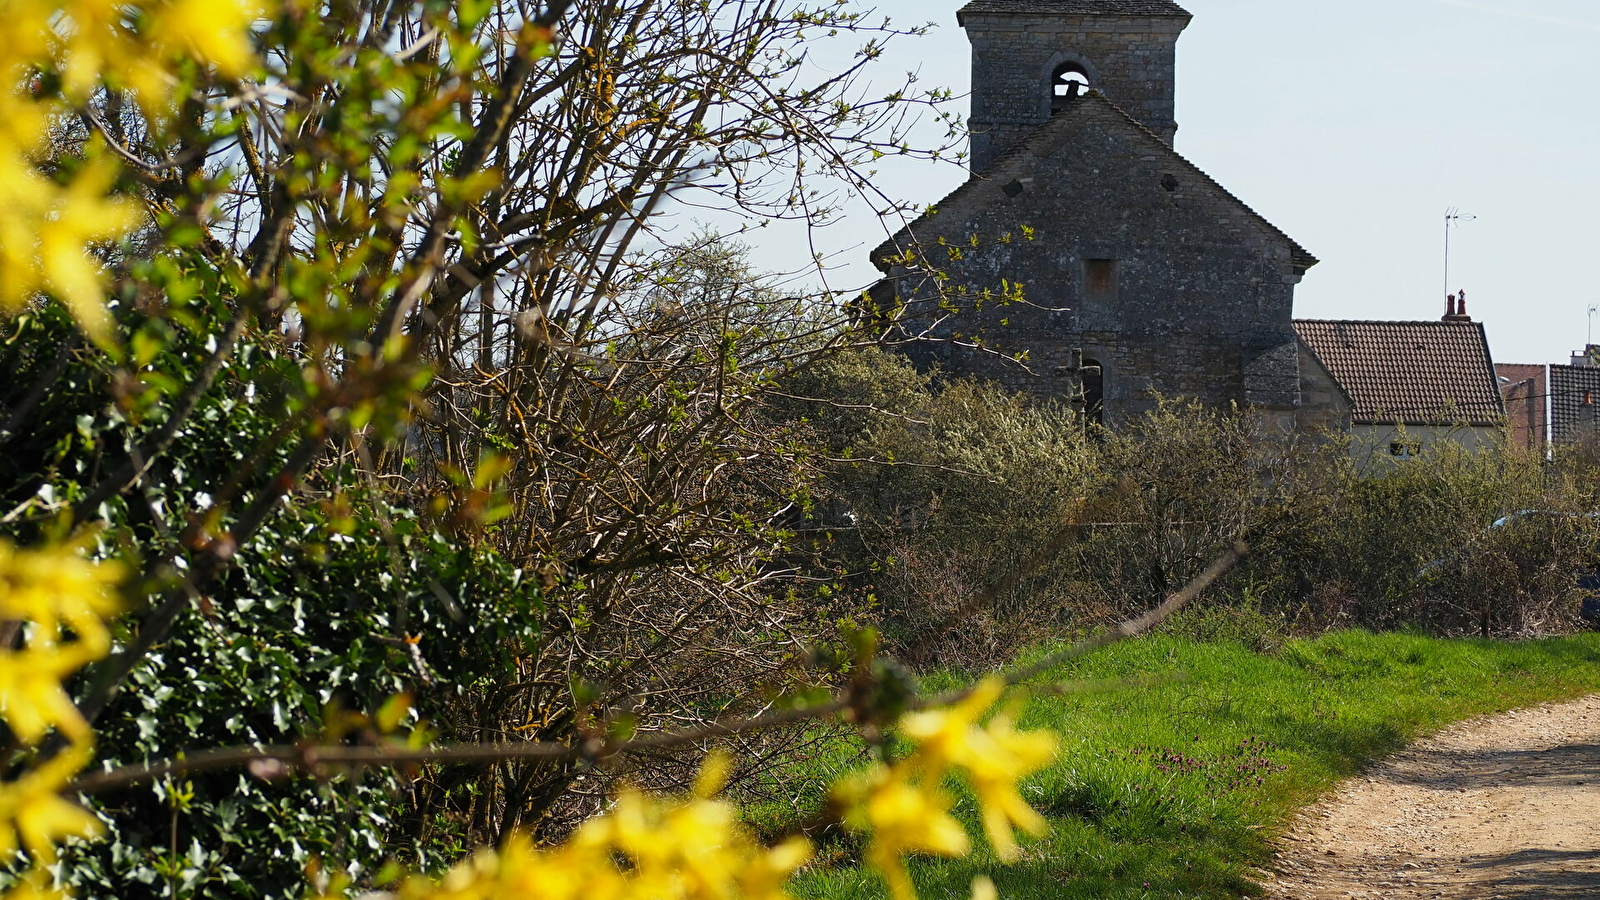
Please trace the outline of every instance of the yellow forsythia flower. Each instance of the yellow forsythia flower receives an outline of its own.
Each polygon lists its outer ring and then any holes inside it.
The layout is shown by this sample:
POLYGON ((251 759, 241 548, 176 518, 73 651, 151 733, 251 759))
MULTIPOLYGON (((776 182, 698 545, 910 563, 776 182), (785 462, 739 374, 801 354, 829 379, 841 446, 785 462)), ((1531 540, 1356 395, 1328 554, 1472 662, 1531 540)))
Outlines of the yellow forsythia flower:
POLYGON ((871 833, 864 857, 883 875, 895 900, 916 900, 905 863, 907 853, 922 852, 952 857, 965 855, 971 849, 968 836, 957 821, 949 815, 950 799, 937 785, 937 779, 915 779, 904 761, 892 767, 879 766, 836 787, 835 797, 845 809, 846 825, 871 833))
POLYGON ((34 168, 35 157, 45 148, 49 117, 66 111, 58 99, 17 90, 32 68, 60 71, 63 95, 72 103, 86 102, 101 83, 132 90, 154 127, 161 128, 178 66, 195 59, 228 77, 245 77, 255 62, 249 31, 262 9, 252 0, 156 0, 142 5, 113 0, 0 0, 6 24, 0 31, 0 312, 15 312, 43 291, 54 295, 69 308, 87 333, 101 344, 110 339, 110 319, 104 307, 103 276, 90 251, 94 245, 120 239, 146 220, 138 203, 110 192, 120 168, 107 157, 91 153, 88 164, 64 186, 41 176, 34 168))
MULTIPOLYGON (((39 175, 17 147, 7 147, 0 140, 0 312, 17 312, 40 292, 49 292, 63 302, 91 337, 103 343, 110 335, 110 319, 104 305, 103 274, 99 263, 89 254, 92 245, 113 241, 134 230, 144 218, 139 205, 132 200, 106 195, 117 172, 117 166, 102 157, 93 157, 73 181, 65 187, 39 175)), ((0 104, 0 117, 9 112, 0 104)))
POLYGON ((746 900, 789 900, 784 886, 796 870, 809 861, 813 851, 810 842, 801 837, 792 837, 780 844, 754 857, 735 873, 740 895, 746 900))
POLYGON ((85 739, 90 735, 88 726, 62 686, 62 681, 97 656, 51 648, 0 653, 0 714, 19 739, 29 745, 36 744, 54 728, 73 739, 85 739))
POLYGON ((664 801, 635 792, 624 792, 610 812, 586 821, 565 845, 542 851, 523 836, 513 836, 498 853, 484 852, 453 868, 438 883, 416 878, 403 885, 399 895, 406 900, 517 900, 534 896, 542 900, 787 900, 781 886, 810 856, 809 843, 799 838, 770 849, 760 846, 737 822, 737 811, 731 804, 710 799, 723 783, 726 761, 715 757, 707 762, 694 795, 682 801, 664 801))
POLYGON ((22 551, 0 538, 0 619, 28 622, 30 629, 24 649, 0 651, 0 714, 23 743, 36 744, 53 727, 75 740, 86 739, 89 730, 61 685, 76 670, 109 652, 110 636, 105 621, 118 610, 114 584, 124 576, 118 563, 88 561, 69 545, 22 551))
POLYGON ((1045 832, 1047 822, 1021 798, 1016 786, 1023 777, 1049 764, 1054 759, 1057 738, 1048 732, 1018 732, 1009 714, 996 714, 986 726, 978 726, 978 719, 999 699, 1004 690, 1004 681, 994 675, 978 685, 967 698, 950 708, 909 714, 901 720, 901 732, 918 746, 914 757, 934 772, 941 773, 952 767, 964 769, 975 790, 986 835, 1001 860, 1014 860, 1018 851, 1012 831, 1018 828, 1036 835, 1045 832))
POLYGON ((263 12, 257 3, 234 0, 175 0, 171 3, 150 5, 151 21, 147 36, 156 46, 163 47, 173 58, 190 52, 208 62, 224 75, 235 78, 245 76, 255 63, 255 55, 249 39, 250 24, 263 12))
POLYGON ((69 308, 90 336, 102 341, 108 337, 110 320, 104 305, 102 269, 88 251, 95 244, 116 240, 136 228, 143 218, 137 202, 107 195, 119 168, 103 156, 93 156, 70 184, 63 186, 39 175, 18 148, 0 145, 0 311, 16 312, 41 291, 51 292, 69 308))
POLYGON ((74 743, 55 757, 17 780, 0 786, 0 860, 9 860, 20 848, 28 853, 35 869, 51 865, 56 860, 56 843, 67 837, 94 837, 102 831, 102 822, 84 809, 60 796, 72 777, 86 766, 92 757, 92 746, 74 743))
POLYGON ((1017 783, 1023 777, 1049 764, 1055 757, 1057 742, 1055 735, 1042 731, 1016 732, 1009 716, 1003 713, 995 716, 974 738, 971 745, 975 751, 965 766, 976 795, 985 832, 997 854, 1004 861, 1014 860, 1019 852, 1012 833, 1015 828, 1037 836, 1047 831, 1047 821, 1023 800, 1017 789, 1017 783))
POLYGON ((916 744, 919 759, 932 769, 941 771, 953 765, 966 765, 973 753, 970 741, 978 720, 1002 695, 1005 687, 1003 679, 998 676, 990 676, 975 686, 967 697, 951 707, 907 714, 900 719, 899 732, 916 744))
POLYGON ((74 546, 63 544, 25 551, 0 538, 0 618, 26 620, 36 625, 35 637, 52 643, 60 641, 64 626, 75 634, 78 640, 99 645, 109 640, 104 621, 120 609, 115 587, 125 576, 124 568, 116 562, 87 560, 74 546))
MULTIPOLYGON (((0 148, 10 165, 27 166, 27 159, 46 147, 48 132, 50 107, 14 90, 0 90, 0 148)), ((4 71, 8 84, 14 84, 21 76, 20 66, 5 66, 4 71)), ((31 174, 31 166, 26 171, 31 174)))
POLYGON ((18 16, 16 27, 66 34, 57 61, 63 72, 63 89, 70 100, 85 100, 102 80, 134 90, 148 115, 157 116, 176 82, 171 70, 186 60, 199 60, 229 77, 245 76, 255 61, 249 38, 250 25, 261 15, 260 4, 238 0, 182 0, 136 4, 107 0, 5 0, 18 16), (132 26, 142 12, 143 20, 137 33, 132 26))

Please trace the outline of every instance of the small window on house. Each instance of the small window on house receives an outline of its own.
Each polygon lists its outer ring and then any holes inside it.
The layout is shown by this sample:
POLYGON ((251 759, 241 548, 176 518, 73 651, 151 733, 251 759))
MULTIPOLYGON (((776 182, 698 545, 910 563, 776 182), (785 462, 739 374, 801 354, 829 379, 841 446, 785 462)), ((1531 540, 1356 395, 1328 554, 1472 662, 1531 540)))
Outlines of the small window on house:
POLYGON ((1080 64, 1073 62, 1065 62, 1055 68, 1051 78, 1052 102, 1052 112, 1066 108, 1070 103, 1088 89, 1090 84, 1087 72, 1080 64))
POLYGON ((1108 300, 1115 299, 1118 293, 1118 261, 1114 259, 1084 259, 1084 293, 1086 299, 1108 300))
POLYGON ((1419 456, 1421 451, 1421 441, 1408 440, 1391 442, 1389 450, 1391 456, 1400 459, 1410 459, 1419 456))

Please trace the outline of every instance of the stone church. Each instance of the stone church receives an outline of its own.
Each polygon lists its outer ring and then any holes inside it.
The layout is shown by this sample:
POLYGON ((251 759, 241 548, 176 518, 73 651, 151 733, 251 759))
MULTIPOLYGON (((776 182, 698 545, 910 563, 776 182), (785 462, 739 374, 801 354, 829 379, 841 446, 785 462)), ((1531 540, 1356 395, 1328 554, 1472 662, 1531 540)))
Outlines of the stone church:
POLYGON ((972 47, 971 178, 875 251, 872 258, 886 277, 871 295, 879 311, 894 316, 903 348, 919 363, 955 375, 975 375, 1040 395, 1066 397, 1080 382, 1090 415, 1111 425, 1150 408, 1158 396, 1191 398, 1221 407, 1234 402, 1288 425, 1300 403, 1299 359, 1292 313, 1294 288, 1317 259, 1174 150, 1175 47, 1191 15, 1169 0, 972 0, 957 12, 972 47))

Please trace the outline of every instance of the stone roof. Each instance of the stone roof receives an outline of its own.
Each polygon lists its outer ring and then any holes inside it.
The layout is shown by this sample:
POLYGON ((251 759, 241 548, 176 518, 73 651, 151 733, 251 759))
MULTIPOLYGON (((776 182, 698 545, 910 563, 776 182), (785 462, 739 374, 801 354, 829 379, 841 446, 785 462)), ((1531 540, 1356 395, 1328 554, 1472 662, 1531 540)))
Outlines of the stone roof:
POLYGON ((1298 335, 1352 401, 1352 420, 1357 423, 1373 423, 1499 425, 1504 419, 1504 409, 1482 323, 1467 321, 1373 321, 1295 320, 1294 326, 1298 335))
POLYGON ((958 19, 967 14, 1080 15, 1094 15, 1152 17, 1173 17, 1192 18, 1191 14, 1175 3, 1168 0, 972 0, 957 11, 958 19))
POLYGON ((1600 432, 1600 368, 1559 365, 1551 365, 1549 370, 1550 418, 1551 440, 1556 443, 1566 443, 1600 432))
MULTIPOLYGON (((1095 90, 1090 90, 1064 110, 1057 113, 1016 144, 994 159, 982 173, 977 173, 933 206, 933 210, 962 201, 971 193, 996 180, 991 176, 1003 171, 1010 160, 1033 152, 1036 146, 1047 142, 1057 128, 1066 127, 1073 118, 1097 107, 1140 132, 1155 153, 1159 153, 1178 163, 1196 179, 1217 192, 1256 222, 1289 245, 1295 265, 1304 271, 1320 262, 1315 256, 1234 195, 1145 126, 1095 90)), ((930 213, 924 213, 873 250, 871 256, 874 263, 899 253, 915 244, 914 229, 929 219, 930 213)))

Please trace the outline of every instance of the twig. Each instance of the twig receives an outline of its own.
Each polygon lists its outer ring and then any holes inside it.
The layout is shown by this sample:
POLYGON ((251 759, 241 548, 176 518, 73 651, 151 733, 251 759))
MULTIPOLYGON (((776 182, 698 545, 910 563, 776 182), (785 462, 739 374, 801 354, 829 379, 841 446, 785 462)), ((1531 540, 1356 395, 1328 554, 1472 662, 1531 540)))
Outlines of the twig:
POLYGON ((1008 686, 1020 684, 1064 663, 1120 641, 1136 636, 1154 627, 1190 603, 1243 559, 1250 552, 1244 541, 1238 541, 1180 590, 1170 595, 1162 604, 1138 617, 1121 623, 1115 628, 1092 637, 1008 675, 1006 681, 1008 686))
POLYGON ((578 744, 533 741, 451 745, 419 749, 375 746, 310 745, 220 748, 158 763, 122 767, 83 776, 68 786, 63 793, 98 793, 171 777, 184 777, 202 772, 248 768, 270 775, 286 774, 290 768, 315 772, 326 766, 373 764, 406 765, 434 762, 455 763, 490 763, 516 759, 543 759, 547 760, 602 759, 627 750, 684 746, 712 738, 750 732, 836 714, 846 707, 846 701, 837 699, 824 704, 772 713, 755 718, 739 718, 617 742, 595 737, 578 744))

